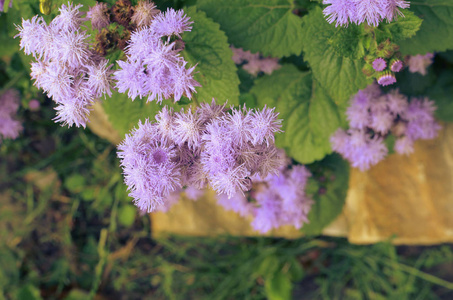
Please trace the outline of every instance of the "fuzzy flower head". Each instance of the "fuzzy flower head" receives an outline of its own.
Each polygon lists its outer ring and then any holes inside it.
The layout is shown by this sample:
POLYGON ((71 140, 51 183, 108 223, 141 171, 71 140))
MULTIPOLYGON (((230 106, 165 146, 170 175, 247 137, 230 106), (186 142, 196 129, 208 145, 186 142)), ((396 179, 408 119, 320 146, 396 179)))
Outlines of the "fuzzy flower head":
POLYGON ((286 225, 290 225, 300 229, 304 224, 309 222, 307 216, 313 203, 312 199, 305 193, 305 187, 311 174, 305 166, 299 165, 283 165, 276 174, 270 175, 265 177, 253 176, 252 183, 249 191, 244 194, 238 192, 230 197, 221 194, 217 196, 218 204, 222 206, 227 210, 231 210, 238 213, 242 216, 252 218, 251 225, 253 229, 262 233, 266 233, 273 229, 286 225))
POLYGON ((398 59, 395 59, 391 61, 390 66, 391 71, 396 73, 401 71, 402 70, 404 65, 402 61, 398 59))
POLYGON ((95 29, 101 30, 102 28, 107 27, 110 23, 109 9, 107 4, 105 3, 98 3, 97 1, 96 5, 90 8, 87 14, 87 19, 88 17, 91 21, 92 28, 95 29))
POLYGON ((440 125, 434 120, 434 112, 436 108, 433 102, 426 98, 422 99, 415 98, 409 102, 407 97, 403 95, 397 90, 392 90, 385 95, 377 89, 378 85, 374 84, 364 90, 360 91, 352 98, 350 107, 346 110, 350 128, 349 130, 339 129, 331 136, 330 140, 333 150, 341 154, 352 166, 364 171, 376 164, 386 156, 388 150, 383 140, 391 133, 397 138, 394 147, 395 151, 400 154, 409 154, 414 151, 413 144, 418 139, 431 139, 437 136, 440 125))
POLYGON ((374 70, 378 72, 383 71, 387 66, 386 61, 382 58, 378 58, 374 60, 372 64, 374 70))
POLYGON ((395 77, 392 73, 388 72, 382 72, 384 73, 380 74, 377 80, 378 83, 382 86, 386 86, 394 84, 396 82, 396 78, 395 77))
POLYGON ((125 182, 131 192, 130 196, 134 198, 135 204, 142 210, 149 212, 155 210, 158 206, 163 205, 163 200, 173 192, 181 188, 180 175, 180 166, 175 163, 176 157, 175 146, 166 139, 161 137, 154 125, 150 123, 147 119, 144 124, 140 122, 138 128, 134 129, 118 147, 119 150, 118 155, 120 158, 125 178, 125 182))
POLYGON ((0 96, 0 141, 6 138, 10 139, 14 139, 18 137, 20 132, 23 128, 20 122, 16 120, 16 116, 20 101, 19 94, 16 90, 10 89, 3 92, 0 96))
POLYGON ((154 20, 151 25, 151 29, 159 36, 166 36, 169 38, 174 35, 180 38, 180 34, 181 34, 185 31, 191 31, 192 27, 191 24, 193 23, 188 16, 185 15, 183 10, 176 11, 172 8, 168 8, 166 12, 162 12, 156 15, 154 20))
POLYGON ((79 29, 84 20, 82 17, 84 13, 79 10, 83 5, 79 4, 74 6, 69 1, 67 5, 63 4, 61 8, 59 8, 60 14, 54 18, 50 25, 55 26, 58 30, 66 31, 75 31, 79 29))
MULTIPOLYGON (((60 13, 49 25, 40 17, 36 16, 29 20, 22 20, 22 26, 16 26, 20 33, 16 36, 21 38, 21 47, 26 54, 31 54, 38 60, 31 64, 31 76, 35 81, 34 85, 44 90, 57 104, 57 116, 54 120, 69 126, 85 127, 88 120, 90 109, 94 102, 106 94, 111 96, 111 70, 112 65, 95 54, 86 32, 82 28, 82 24, 85 20, 80 9, 82 5, 74 5, 69 2, 59 9, 60 13)), ((93 14, 97 10, 105 8, 101 3, 92 9, 93 14)))
POLYGON ((384 20, 390 22, 396 19, 398 15, 400 16, 404 16, 402 12, 398 9, 404 9, 409 7, 408 1, 400 0, 323 0, 323 4, 329 5, 322 11, 326 17, 328 22, 331 23, 335 22, 337 26, 343 26, 347 27, 350 23, 360 24, 366 22, 372 26, 377 26, 384 20))
POLYGON ((253 128, 262 126, 259 120, 254 121, 252 116, 263 113, 267 116, 266 120, 271 119, 270 125, 280 124, 281 120, 273 119, 277 116, 272 109, 256 110, 248 110, 247 108, 226 110, 224 105, 217 105, 214 100, 210 105, 206 104, 194 110, 190 108, 185 111, 176 112, 166 107, 156 115, 156 123, 148 122, 142 123, 128 135, 118 148, 118 153, 124 173, 125 181, 131 191, 130 195, 142 210, 152 211, 165 204, 167 196, 184 186, 200 190, 208 184, 219 194, 223 194, 230 198, 238 193, 243 194, 252 188, 252 177, 256 175, 264 177, 270 174, 276 174, 284 163, 275 147, 269 130, 258 138, 249 133, 253 128), (249 128, 241 141, 235 138, 239 129, 233 130, 235 121, 239 124, 248 124, 249 128))
POLYGON ((147 0, 143 0, 138 2, 138 3, 134 8, 134 12, 132 16, 131 21, 138 27, 150 26, 152 23, 152 21, 156 15, 160 12, 156 7, 156 5, 152 2, 147 0))
POLYGON ((180 49, 176 49, 177 41, 170 42, 170 37, 173 36, 180 38, 180 34, 191 29, 189 18, 185 16, 183 10, 177 11, 170 9, 165 13, 159 13, 152 20, 151 26, 147 27, 141 27, 131 34, 131 38, 126 49, 127 61, 118 61, 120 68, 114 73, 114 77, 117 81, 116 86, 120 92, 129 90, 128 96, 133 99, 139 96, 141 97, 148 96, 147 101, 151 101, 155 100, 160 103, 164 99, 173 98, 174 102, 178 101, 184 96, 191 99, 192 95, 200 84, 193 78, 194 72, 196 66, 187 67, 187 63, 180 54, 180 49))
POLYGON ((425 54, 427 55, 420 55, 410 56, 407 63, 409 68, 410 73, 419 73, 424 76, 427 74, 427 69, 433 62, 433 60, 434 54, 430 53, 425 54))

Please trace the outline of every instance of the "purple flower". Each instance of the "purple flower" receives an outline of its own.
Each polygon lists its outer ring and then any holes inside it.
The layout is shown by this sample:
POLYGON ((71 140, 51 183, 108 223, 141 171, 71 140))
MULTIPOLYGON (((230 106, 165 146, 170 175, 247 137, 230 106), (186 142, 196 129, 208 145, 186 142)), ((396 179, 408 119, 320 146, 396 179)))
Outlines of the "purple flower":
POLYGON ((266 142, 267 145, 274 142, 274 134, 277 132, 282 132, 281 128, 281 124, 282 120, 277 118, 279 113, 274 112, 276 108, 269 109, 266 105, 261 111, 257 110, 252 112, 251 121, 253 128, 251 132, 252 142, 253 145, 257 145, 266 142))
POLYGON ((24 51, 24 53, 28 55, 32 54, 35 55, 39 48, 39 42, 43 33, 45 29, 45 22, 43 18, 36 15, 30 20, 26 20, 22 19, 22 26, 16 25, 16 27, 19 32, 15 37, 20 37, 21 41, 20 42, 20 49, 24 51))
POLYGON ((35 81, 34 85, 44 90, 57 104, 57 116, 54 120, 70 126, 74 125, 86 127, 91 106, 99 98, 106 94, 111 95, 110 87, 111 81, 110 76, 112 72, 108 61, 102 59, 91 50, 86 32, 81 29, 82 22, 86 19, 82 18, 83 13, 79 11, 81 5, 74 6, 70 3, 60 8, 60 13, 48 26, 42 18, 34 17, 30 20, 22 20, 22 26, 18 26, 21 47, 26 54, 32 54, 38 61, 32 63, 31 76, 35 81))
POLYGON ((169 40, 172 35, 176 35, 178 37, 185 31, 191 31, 192 27, 191 24, 193 23, 188 16, 184 15, 184 11, 182 10, 175 11, 175 10, 169 7, 165 13, 162 12, 156 15, 151 25, 151 30, 159 36, 167 36, 169 40))
POLYGON ((282 66, 278 63, 279 59, 278 58, 266 57, 262 58, 259 53, 252 54, 250 51, 245 51, 241 48, 234 48, 232 45, 231 48, 233 52, 233 58, 232 56, 233 61, 237 64, 242 64, 243 62, 247 62, 243 65, 243 69, 253 76, 257 76, 259 72, 263 72, 270 75, 275 70, 279 69, 282 66))
POLYGON ((228 129, 230 135, 234 138, 236 143, 240 146, 244 145, 244 144, 253 139, 251 131, 253 130, 252 125, 252 117, 249 111, 245 111, 234 109, 232 109, 231 113, 226 115, 224 121, 228 129))
POLYGON ((23 128, 20 121, 15 120, 20 101, 19 97, 19 93, 15 90, 9 89, 0 94, 0 141, 5 138, 12 139, 16 139, 19 135, 23 128))
MULTIPOLYGON (((410 7, 410 5, 408 1, 402 0, 387 0, 385 4, 385 13, 386 19, 390 22, 394 20, 396 20, 398 15, 404 18, 404 14, 398 9, 400 8, 405 9, 410 7)), ((393 72, 397 72, 399 71, 395 71, 393 72)))
POLYGON ((278 196, 273 192, 268 190, 266 193, 259 193, 255 196, 260 206, 255 208, 253 221, 251 222, 251 226, 257 231, 264 233, 268 232, 272 229, 280 226, 279 220, 281 212, 281 208, 282 204, 278 196))
POLYGON ((51 26, 53 26, 59 30, 64 31, 75 31, 79 29, 81 25, 84 20, 82 17, 84 13, 78 10, 84 5, 78 4, 80 5, 73 6, 72 3, 68 2, 68 5, 63 4, 61 8, 59 8, 60 14, 55 17, 51 22, 51 26))
POLYGON ((154 17, 160 12, 157 8, 156 10, 156 6, 153 2, 146 0, 142 0, 144 1, 139 1, 137 5, 134 8, 134 12, 132 16, 131 21, 138 27, 150 26, 154 17))
POLYGON ((403 65, 404 66, 402 61, 398 59, 395 59, 391 61, 390 66, 391 71, 396 73, 401 71, 403 69, 403 65))
POLYGON ((395 117, 394 116, 390 111, 386 110, 381 110, 374 112, 371 117, 371 124, 368 126, 373 130, 382 134, 386 134, 391 128, 394 122, 395 117))
POLYGON ((230 199, 227 195, 223 194, 217 195, 217 203, 222 206, 226 211, 230 210, 235 212, 239 214, 240 216, 245 217, 252 215, 253 211, 253 207, 252 203, 249 203, 245 195, 239 192, 231 196, 230 199))
POLYGON ((374 60, 372 64, 374 70, 378 72, 383 71, 387 66, 386 61, 382 58, 378 58, 374 60))
POLYGON ((350 130, 338 129, 330 138, 332 150, 338 152, 354 166, 363 171, 368 169, 384 158, 388 151, 383 141, 391 132, 397 139, 394 148, 399 154, 409 154, 413 152, 413 142, 418 139, 430 139, 435 137, 440 127, 434 118, 435 107, 433 102, 427 99, 413 99, 409 104, 406 96, 400 94, 398 90, 393 90, 383 96, 378 89, 378 85, 374 84, 359 92, 353 97, 350 107, 346 110, 350 124, 350 130))
POLYGON ((296 165, 291 168, 285 168, 278 174, 267 178, 261 182, 257 183, 257 188, 251 192, 257 202, 254 213, 254 219, 251 224, 254 229, 264 233, 272 229, 285 225, 291 225, 299 229, 304 225, 302 224, 310 222, 307 217, 313 202, 305 193, 305 187, 308 179, 311 175, 309 171, 302 165, 296 165))
POLYGON ((385 86, 393 84, 396 82, 396 78, 395 77, 392 73, 388 72, 383 72, 383 74, 379 75, 377 81, 380 85, 385 86))
POLYGON ((31 101, 30 99, 29 105, 28 103, 29 107, 30 110, 35 112, 39 110, 40 106, 40 102, 38 100, 34 99, 32 99, 31 101))
POLYGON ((327 21, 330 23, 336 22, 336 26, 343 26, 347 27, 350 21, 352 23, 357 23, 357 4, 352 0, 323 0, 323 4, 328 4, 328 6, 323 10, 323 14, 327 17, 327 21))
POLYGON ((394 114, 401 114, 407 110, 408 105, 408 101, 407 97, 401 94, 400 94, 398 90, 391 90, 387 95, 388 102, 387 103, 389 110, 394 114))
POLYGON ((191 200, 195 201, 202 197, 204 193, 204 190, 196 188, 197 187, 192 186, 188 186, 184 191, 187 198, 191 200))
POLYGON ((198 106, 198 111, 199 117, 203 124, 208 123, 211 119, 215 119, 225 114, 226 110, 225 108, 226 104, 222 105, 218 105, 215 103, 215 99, 213 97, 211 104, 205 103, 201 103, 199 108, 198 106))
POLYGON ((378 137, 372 138, 367 135, 366 138, 366 144, 365 144, 354 149, 355 150, 350 157, 351 157, 350 161, 352 166, 358 168, 362 171, 368 170, 371 166, 376 164, 380 161, 387 155, 388 151, 387 147, 386 147, 382 138, 376 138, 378 137))
POLYGON ((101 62, 95 65, 91 65, 87 67, 87 71, 88 77, 87 84, 95 96, 96 99, 106 94, 110 96, 113 94, 110 89, 111 85, 111 75, 113 72, 111 69, 113 65, 108 65, 110 61, 106 60, 102 60, 101 62))
POLYGON ((87 17, 92 20, 91 21, 92 28, 95 29, 101 30, 102 28, 107 27, 110 23, 109 9, 107 4, 105 3, 98 3, 97 1, 96 5, 90 8, 87 14, 87 17))
POLYGON ((402 136, 404 137, 398 138, 395 142, 394 149, 397 153, 402 154, 406 154, 406 155, 410 154, 414 152, 413 144, 414 144, 413 140, 406 136, 402 136))
POLYGON ((134 100, 139 95, 141 99, 148 91, 146 88, 147 77, 145 73, 145 69, 140 62, 130 63, 125 62, 121 61, 117 61, 120 69, 114 72, 114 78, 116 81, 116 87, 119 93, 125 93, 128 89, 128 97, 134 100))
POLYGON ((119 151, 118 153, 125 177, 125 182, 131 192, 129 195, 134 198, 134 202, 140 209, 149 212, 153 211, 158 206, 163 204, 163 200, 173 192, 181 188, 181 176, 180 165, 176 163, 176 156, 177 152, 173 143, 160 136, 156 127, 147 120, 142 125, 141 121, 138 128, 132 131, 118 147, 119 151))
POLYGON ((402 117, 408 122, 405 134, 412 140, 423 139, 431 139, 437 136, 437 132, 441 127, 435 120, 433 115, 436 108, 433 101, 426 98, 422 99, 418 99, 416 98, 411 101, 406 112, 403 113, 402 117))
POLYGON ((188 112, 184 113, 183 108, 180 113, 176 113, 176 115, 173 121, 173 132, 172 136, 176 144, 181 145, 187 142, 188 148, 194 149, 200 147, 201 137, 201 124, 200 120, 196 114, 192 113, 191 109, 189 108, 188 112))
POLYGON ((89 112, 90 112, 86 103, 80 101, 76 98, 66 98, 64 102, 60 102, 55 109, 57 112, 57 116, 53 119, 57 122, 61 122, 71 128, 73 124, 77 127, 85 127, 88 120, 89 112))
POLYGON ((161 134, 165 137, 172 139, 173 137, 173 131, 174 121, 175 119, 173 115, 173 109, 171 108, 167 108, 167 106, 164 106, 161 111, 156 114, 155 118, 157 122, 157 127, 161 134))
POLYGON ((323 0, 323 4, 327 4, 330 5, 326 7, 323 12, 326 17, 328 22, 331 23, 336 22, 336 26, 348 26, 349 23, 353 23, 360 24, 366 21, 369 25, 378 26, 380 22, 386 19, 390 22, 397 18, 397 15, 404 16, 402 12, 398 9, 401 8, 405 9, 409 7, 409 2, 402 0, 323 0))
POLYGON ((407 63, 409 68, 410 73, 415 73, 417 72, 424 76, 427 74, 427 67, 429 67, 433 62, 433 60, 434 54, 430 53, 428 53, 424 55, 420 55, 410 56, 407 63))
POLYGON ((280 120, 275 119, 277 115, 270 109, 266 108, 262 111, 251 111, 244 108, 227 112, 224 105, 216 105, 214 101, 210 105, 206 104, 194 111, 190 107, 186 112, 182 110, 176 113, 166 107, 156 115, 156 123, 146 122, 130 133, 119 147, 118 155, 125 174, 125 181, 131 191, 130 196, 134 197, 136 205, 150 212, 160 205, 165 205, 166 197, 174 191, 183 186, 193 189, 202 189, 208 184, 219 194, 224 194, 231 199, 235 194, 247 192, 252 186, 251 176, 259 175, 263 177, 277 173, 284 161, 274 145, 273 140, 269 134, 264 135, 257 145, 253 144, 254 137, 250 134, 245 134, 240 142, 235 137, 237 133, 232 128, 232 120, 241 120, 240 124, 252 122, 254 114, 266 113, 273 116, 264 118, 273 120, 269 123, 281 124, 280 120))
MULTIPOLYGON (((193 79, 193 73, 195 66, 186 69, 187 62, 180 56, 179 52, 176 48, 176 42, 170 43, 170 37, 165 41, 161 40, 168 33, 162 32, 167 30, 164 27, 175 23, 178 16, 182 18, 181 22, 190 24, 188 17, 184 16, 182 11, 175 12, 171 9, 164 14, 160 13, 154 18, 150 27, 143 27, 132 33, 129 43, 126 49, 127 58, 127 62, 117 61, 121 68, 114 73, 114 77, 117 81, 117 87, 120 92, 129 90, 128 96, 133 99, 138 96, 142 97, 148 95, 147 101, 155 100, 160 103, 163 99, 173 98, 175 102, 179 101, 183 95, 190 99, 192 95, 197 90, 194 88, 201 85, 193 79), (160 29, 160 25, 165 26, 160 29), (162 22, 159 26, 158 22, 162 22)), ((190 25, 183 28, 183 30, 175 35, 179 37, 179 33, 190 30, 190 25)))

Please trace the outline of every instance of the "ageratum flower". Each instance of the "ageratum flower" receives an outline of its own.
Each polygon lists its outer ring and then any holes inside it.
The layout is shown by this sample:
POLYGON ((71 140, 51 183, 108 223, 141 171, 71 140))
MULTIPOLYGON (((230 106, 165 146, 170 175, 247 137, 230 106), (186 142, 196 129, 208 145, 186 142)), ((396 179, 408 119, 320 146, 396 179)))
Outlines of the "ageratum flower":
POLYGON ((372 26, 377 26, 384 20, 390 22, 396 19, 398 15, 405 17, 399 9, 405 9, 409 7, 409 2, 402 0, 323 0, 323 4, 329 5, 323 10, 324 15, 326 16, 329 23, 335 22, 337 26, 343 26, 347 27, 350 23, 360 24, 366 22, 372 26))
POLYGON ((387 66, 386 61, 382 58, 378 58, 374 60, 372 64, 374 70, 378 72, 383 71, 387 66))
POLYGON ((393 149, 400 154, 408 154, 413 152, 413 142, 418 139, 431 139, 435 137, 440 127, 434 118, 435 107, 433 102, 425 98, 421 99, 415 98, 409 103, 407 97, 401 94, 397 90, 393 90, 386 94, 382 94, 377 85, 374 84, 360 91, 351 99, 351 103, 346 112, 350 128, 349 130, 338 129, 330 138, 332 149, 340 154, 354 166, 363 171, 368 169, 384 158, 388 151, 383 140, 391 133, 397 138, 393 149))
POLYGON ((427 69, 433 62, 433 60, 434 54, 430 53, 428 53, 424 55, 420 55, 410 56, 407 63, 409 68, 410 73, 419 73, 424 76, 427 74, 427 69))
MULTIPOLYGON (((288 165, 282 164, 278 167, 278 172, 264 177, 253 175, 252 185, 250 191, 245 194, 241 193, 237 193, 229 197, 223 194, 217 195, 217 203, 227 210, 231 210, 238 213, 244 217, 252 217, 251 227, 263 234, 275 228, 286 225, 290 225, 300 229, 304 224, 309 222, 307 216, 313 203, 312 199, 306 194, 305 189, 308 179, 311 175, 307 168, 301 165, 290 165, 290 161, 288 165)), ((282 161, 287 161, 283 151, 279 151, 282 161)))
POLYGON ((90 8, 87 14, 87 19, 88 17, 91 21, 92 28, 95 29, 101 30, 102 28, 107 27, 110 23, 109 9, 107 4, 105 3, 99 3, 97 2, 94 6, 90 8))
POLYGON ((34 85, 42 89, 58 104, 56 108, 57 114, 55 120, 69 126, 85 127, 89 117, 90 107, 101 97, 106 94, 111 96, 111 66, 107 60, 99 57, 91 50, 87 33, 80 28, 85 19, 80 11, 81 5, 74 6, 70 3, 59 8, 60 13, 48 26, 41 17, 36 16, 29 20, 22 20, 22 26, 16 26, 20 33, 16 36, 21 38, 20 46, 26 54, 31 54, 38 60, 31 64, 31 76, 35 81, 34 85))
POLYGON ((194 110, 181 111, 176 113, 166 107, 156 115, 156 122, 152 123, 147 121, 129 134, 120 146, 118 155, 125 174, 125 182, 131 191, 130 196, 134 198, 136 205, 149 212, 166 205, 166 198, 183 186, 199 190, 204 188, 209 184, 217 193, 232 197, 238 193, 243 193, 251 188, 252 184, 251 178, 255 175, 262 177, 277 173, 283 163, 279 153, 275 148, 273 134, 280 131, 281 121, 277 119, 278 113, 266 107, 261 110, 233 109, 229 112, 225 109, 225 105, 216 105, 214 101, 210 104, 205 104, 194 110), (240 126, 244 126, 245 134, 241 133, 240 126))
POLYGON ((131 21, 138 27, 150 26, 151 25, 154 18, 160 11, 157 8, 156 10, 156 6, 153 2, 146 0, 143 1, 139 1, 137 5, 134 8, 134 12, 132 16, 131 21))
POLYGON ((196 92, 195 87, 200 86, 198 82, 193 79, 193 73, 195 66, 186 68, 187 63, 179 53, 180 49, 177 49, 176 42, 170 42, 171 37, 179 37, 185 31, 190 31, 191 29, 189 18, 185 16, 182 10, 176 11, 172 9, 168 9, 165 13, 160 13, 153 18, 151 26, 147 27, 142 27, 133 32, 126 50, 127 58, 127 62, 117 61, 121 68, 113 74, 117 82, 116 86, 120 92, 124 92, 129 89, 128 95, 133 101, 137 96, 141 98, 147 96, 147 101, 155 100, 160 103, 163 99, 173 98, 175 102, 179 101, 183 95, 191 99, 192 93, 196 92))

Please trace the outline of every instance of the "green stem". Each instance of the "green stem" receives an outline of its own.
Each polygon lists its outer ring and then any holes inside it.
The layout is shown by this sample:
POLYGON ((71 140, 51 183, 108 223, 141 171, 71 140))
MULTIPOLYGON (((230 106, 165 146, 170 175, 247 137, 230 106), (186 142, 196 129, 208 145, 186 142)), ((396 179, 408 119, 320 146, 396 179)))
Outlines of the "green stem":
MULTIPOLYGON (((453 290, 453 283, 442 279, 414 268, 400 263, 398 263, 399 267, 404 271, 410 274, 418 277, 422 279, 437 285, 445 287, 445 288, 453 290)), ((381 260, 386 264, 393 267, 394 263, 390 260, 386 259, 381 260)))

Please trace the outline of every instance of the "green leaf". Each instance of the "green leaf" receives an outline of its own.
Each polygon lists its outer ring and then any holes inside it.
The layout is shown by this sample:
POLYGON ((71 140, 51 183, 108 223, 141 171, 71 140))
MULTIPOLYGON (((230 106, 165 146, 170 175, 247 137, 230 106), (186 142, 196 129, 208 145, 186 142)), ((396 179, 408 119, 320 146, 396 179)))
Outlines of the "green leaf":
POLYGON ((323 170, 323 174, 329 174, 325 179, 323 193, 315 193, 312 197, 314 203, 308 216, 310 223, 306 224, 302 227, 301 231, 307 235, 316 235, 321 234, 322 230, 334 220, 341 212, 343 208, 348 188, 349 176, 349 164, 336 154, 332 155, 328 156, 320 162, 309 166, 311 170, 320 168, 323 170))
POLYGON ((118 220, 120 224, 126 227, 129 227, 134 223, 137 210, 136 206, 130 205, 124 205, 119 208, 118 213, 118 220))
POLYGON ((400 46, 400 50, 403 54, 407 55, 424 54, 428 52, 438 52, 453 49, 453 2, 450 0, 420 0, 416 1, 411 1, 411 5, 410 10, 424 20, 419 30, 413 38, 404 40, 398 43, 400 46))
POLYGON ((197 3, 200 9, 205 11, 209 17, 213 18, 216 22, 220 23, 221 29, 227 34, 229 42, 236 47, 248 50, 254 53, 259 52, 265 56, 282 57, 294 54, 299 55, 302 49, 301 26, 301 18, 293 14, 294 4, 292 0, 263 0, 259 1, 249 0, 231 0, 227 1, 205 0, 199 0, 197 3))
POLYGON ((155 102, 150 102, 146 103, 146 99, 137 99, 133 101, 127 97, 127 94, 121 94, 117 92, 113 92, 112 96, 101 103, 113 128, 119 132, 120 136, 123 136, 138 124, 139 120, 144 121, 148 118, 154 120, 154 116, 158 111, 162 107, 155 102))
POLYGON ((356 26, 358 25, 351 24, 348 28, 338 27, 332 32, 332 36, 328 37, 328 42, 331 47, 339 56, 348 57, 352 59, 357 59, 361 58, 365 56, 365 48, 364 43, 365 31, 363 25, 356 26))
POLYGON ((292 65, 285 65, 270 76, 265 76, 256 80, 255 84, 250 93, 256 98, 258 106, 262 107, 266 104, 270 107, 275 107, 279 114, 279 118, 283 119, 282 133, 276 135, 276 145, 281 148, 285 149, 288 155, 292 157, 300 163, 309 163, 321 159, 332 151, 329 140, 330 135, 342 124, 340 109, 324 91, 320 86, 313 81, 310 72, 302 72, 292 65))
POLYGON ((382 21, 377 30, 383 31, 384 35, 378 42, 382 42, 385 39, 389 38, 393 42, 397 42, 411 37, 415 35, 420 28, 421 24, 422 24, 423 20, 418 17, 411 11, 405 10, 404 13, 404 17, 399 17, 397 21, 394 21, 390 23, 383 22, 382 21))
POLYGON ((197 94, 193 95, 201 102, 211 102, 214 97, 218 104, 224 104, 227 100, 230 105, 239 105, 239 79, 237 75, 237 69, 232 59, 232 51, 230 50, 226 35, 219 29, 219 25, 207 17, 205 13, 201 11, 197 11, 195 7, 190 7, 184 11, 191 19, 194 22, 192 31, 188 32, 183 35, 183 39, 185 43, 185 48, 182 55, 191 66, 197 64, 195 78, 202 86, 197 89, 197 94))
POLYGON ((274 275, 270 277, 265 279, 265 288, 267 299, 272 300, 291 300, 292 285, 291 281, 288 275, 279 272, 274 274, 274 275))
POLYGON ((273 254, 265 257, 261 262, 258 267, 256 271, 256 276, 269 277, 271 277, 274 273, 278 272, 278 269, 281 268, 281 265, 279 257, 275 254, 273 254))
MULTIPOLYGON (((353 59, 343 56, 335 50, 339 46, 333 47, 330 41, 338 31, 347 30, 343 28, 338 28, 326 21, 322 13, 321 8, 316 8, 303 18, 303 22, 302 26, 303 30, 300 39, 305 40, 310 42, 304 44, 304 58, 308 63, 312 70, 314 78, 318 81, 335 103, 340 104, 347 102, 351 96, 361 89, 365 88, 371 81, 371 79, 367 79, 361 70, 364 64, 364 59, 353 59)), ((361 41, 344 40, 344 43, 353 43, 357 44, 361 41)))

